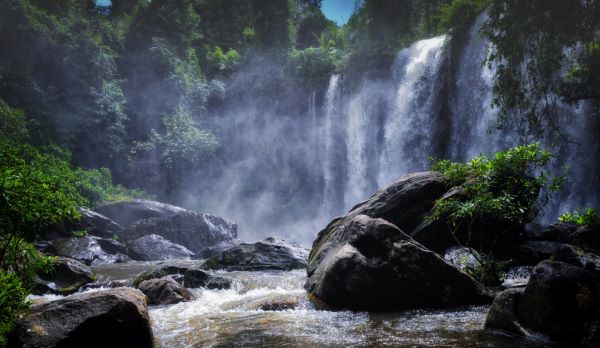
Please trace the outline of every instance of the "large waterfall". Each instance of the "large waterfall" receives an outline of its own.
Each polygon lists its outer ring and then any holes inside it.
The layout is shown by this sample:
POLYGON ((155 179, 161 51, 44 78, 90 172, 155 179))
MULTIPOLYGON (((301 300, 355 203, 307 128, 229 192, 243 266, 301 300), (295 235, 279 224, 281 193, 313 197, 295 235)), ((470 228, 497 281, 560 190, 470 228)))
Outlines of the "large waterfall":
POLYGON ((430 169, 430 156, 465 161, 481 153, 490 153, 538 140, 556 155, 554 170, 560 170, 566 165, 572 166, 564 195, 555 198, 541 215, 544 222, 551 222, 562 212, 580 207, 597 206, 598 169, 598 120, 585 104, 574 106, 561 106, 564 119, 573 120, 564 124, 562 137, 536 137, 526 134, 509 124, 497 131, 497 111, 492 108, 494 69, 482 64, 491 46, 479 37, 479 29, 485 17, 481 17, 461 40, 445 35, 416 42, 399 52, 387 78, 377 80, 345 81, 345 75, 332 75, 328 87, 319 98, 316 92, 310 93, 304 112, 286 115, 274 110, 278 100, 269 100, 263 104, 251 100, 226 110, 225 124, 220 125, 231 152, 238 155, 226 168, 208 183, 217 199, 202 202, 202 208, 236 220, 240 225, 242 239, 256 239, 271 233, 307 245, 328 222, 405 173, 430 169))

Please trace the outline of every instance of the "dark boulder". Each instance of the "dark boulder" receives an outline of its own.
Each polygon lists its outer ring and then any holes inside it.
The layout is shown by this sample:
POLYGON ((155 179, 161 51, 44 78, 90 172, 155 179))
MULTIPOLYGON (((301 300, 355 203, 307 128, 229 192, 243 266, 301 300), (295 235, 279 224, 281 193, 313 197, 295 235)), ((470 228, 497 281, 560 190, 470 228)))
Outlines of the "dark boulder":
POLYGON ((138 285, 138 289, 142 291, 149 299, 149 304, 162 305, 169 305, 192 300, 194 298, 193 294, 178 283, 170 276, 166 276, 161 278, 145 280, 138 285))
POLYGON ((268 238, 263 241, 252 244, 243 243, 210 258, 202 265, 202 268, 209 269, 220 269, 232 271, 249 271, 272 270, 285 270, 302 269, 306 267, 306 262, 309 251, 303 248, 290 245, 280 240, 276 240, 272 238, 268 238))
POLYGON ((223 241, 218 243, 213 246, 209 247, 203 249, 197 253, 197 257, 201 259, 207 259, 229 249, 230 249, 242 243, 238 238, 223 241))
POLYGON ((33 294, 43 294, 50 293, 62 295, 66 295, 71 294, 79 290, 83 286, 94 281, 96 277, 93 271, 86 265, 76 260, 64 257, 60 257, 55 261, 53 270, 50 274, 41 273, 36 276, 34 280, 34 286, 32 290, 33 294))
POLYGON ((133 281, 133 286, 136 287, 142 282, 146 280, 161 278, 168 275, 175 276, 182 276, 190 268, 172 265, 161 265, 156 268, 152 270, 146 271, 139 274, 133 281))
POLYGON ((79 208, 81 216, 81 220, 67 220, 52 226, 44 231, 42 234, 42 239, 49 240, 59 238, 67 238, 72 237, 74 231, 83 231, 92 236, 96 236, 102 238, 112 238, 120 232, 123 228, 123 227, 106 216, 85 208, 79 208))
POLYGON ((587 252, 580 248, 575 246, 569 245, 564 245, 556 251, 552 256, 551 259, 555 261, 559 261, 567 263, 596 273, 600 275, 600 256, 596 254, 587 252))
POLYGON ((550 241, 564 243, 569 242, 571 234, 575 231, 577 225, 570 223, 556 223, 548 226, 544 228, 543 226, 536 224, 527 224, 525 227, 525 232, 523 235, 523 240, 536 241, 550 241))
POLYGON ((544 260, 548 259, 557 251, 566 244, 550 241, 530 241, 520 244, 516 249, 516 253, 514 258, 519 264, 526 265, 535 265, 544 260))
POLYGON ((209 289, 228 289, 232 287, 232 282, 230 279, 213 275, 205 271, 197 269, 189 269, 184 272, 183 277, 183 285, 187 288, 198 288, 203 287, 209 289))
POLYGON ((508 290, 497 297, 488 314, 486 321, 486 328, 502 330, 521 335, 542 335, 552 341, 576 344, 587 344, 596 345, 600 343, 600 276, 584 269, 563 262, 551 261, 543 261, 535 267, 528 283, 524 290, 508 290))
POLYGON ((237 237, 237 225, 230 221, 213 215, 188 211, 182 211, 175 215, 163 218, 154 218, 137 221, 119 234, 122 239, 127 241, 151 234, 157 234, 173 242, 184 246, 195 253, 224 242, 235 240, 237 237))
POLYGON ((18 320, 15 334, 11 338, 10 347, 36 347, 40 348, 61 347, 121 347, 154 348, 154 340, 147 309, 145 295, 138 290, 130 288, 119 288, 83 294, 76 294, 59 300, 31 306, 28 314, 18 320))
POLYGON ((159 235, 154 234, 150 234, 131 241, 127 242, 126 246, 127 253, 132 259, 142 261, 152 261, 172 259, 192 258, 196 255, 183 246, 173 243, 159 235))
POLYGON ((305 287, 310 295, 332 307, 362 310, 393 310, 413 308, 440 308, 490 302, 492 298, 478 282, 431 251, 426 249, 392 224, 382 219, 373 219, 363 215, 359 215, 332 230, 328 228, 326 234, 321 233, 312 251, 308 266, 308 277, 305 287))
POLYGON ((600 253, 600 225, 583 225, 579 226, 571 233, 569 243, 577 246, 587 251, 595 252, 596 253, 600 253))
POLYGON ((112 254, 103 249, 100 243, 104 243, 105 242, 96 237, 88 237, 76 238, 59 238, 52 241, 53 253, 57 255, 72 258, 80 261, 88 265, 97 265, 102 264, 124 262, 128 260, 127 256, 120 253, 112 254))

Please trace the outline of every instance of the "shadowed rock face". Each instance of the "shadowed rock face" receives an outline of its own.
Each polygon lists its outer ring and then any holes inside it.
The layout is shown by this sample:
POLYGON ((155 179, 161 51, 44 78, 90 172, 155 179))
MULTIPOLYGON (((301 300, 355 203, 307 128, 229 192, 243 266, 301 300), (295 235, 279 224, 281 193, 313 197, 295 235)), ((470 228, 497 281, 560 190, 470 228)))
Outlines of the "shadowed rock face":
POLYGON ((415 308, 431 308, 450 307, 491 301, 491 297, 474 279, 447 262, 435 253, 428 250, 390 223, 382 219, 374 219, 364 215, 359 215, 321 236, 327 239, 314 244, 320 246, 312 251, 308 267, 308 279, 305 286, 308 292, 328 305, 339 308, 378 310, 389 310, 415 308))
POLYGON ((218 269, 244 271, 275 270, 285 270, 302 269, 306 267, 306 261, 308 254, 308 250, 300 247, 293 246, 282 241, 272 238, 268 238, 263 241, 252 244, 243 243, 210 258, 204 263, 202 267, 208 269, 218 269))
POLYGON ((43 239, 51 240, 57 238, 67 238, 72 236, 73 232, 82 230, 86 231, 89 235, 104 238, 111 238, 119 233, 123 228, 122 226, 109 218, 94 211, 81 207, 79 210, 81 214, 81 220, 77 221, 70 221, 68 220, 50 227, 42 233, 43 239))
POLYGON ((127 243, 127 252, 129 256, 135 260, 144 261, 153 261, 170 259, 189 258, 193 257, 194 253, 182 246, 171 242, 156 234, 151 234, 131 241, 127 243))
POLYGON ((155 346, 144 294, 138 290, 130 288, 117 288, 93 293, 71 295, 63 299, 32 306, 28 315, 18 320, 16 332, 8 346, 13 347, 37 347, 41 348, 50 347, 128 347, 151 348, 155 346))
POLYGON ((498 295, 488 313, 485 324, 486 328, 506 331, 520 335, 542 335, 553 341, 588 344, 597 345, 600 341, 600 276, 596 273, 562 262, 552 261, 543 261, 536 266, 525 289, 510 289, 498 295))

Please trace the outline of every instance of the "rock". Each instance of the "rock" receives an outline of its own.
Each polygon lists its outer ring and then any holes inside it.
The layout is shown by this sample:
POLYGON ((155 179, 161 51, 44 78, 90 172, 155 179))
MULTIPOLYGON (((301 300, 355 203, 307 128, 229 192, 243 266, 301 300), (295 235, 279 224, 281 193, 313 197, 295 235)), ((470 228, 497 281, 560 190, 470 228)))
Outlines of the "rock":
POLYGON ((96 211, 112 219, 123 226, 128 226, 140 220, 155 218, 169 218, 183 212, 187 212, 187 210, 183 208, 163 203, 141 199, 135 199, 130 201, 124 201, 107 204, 97 208, 96 211))
POLYGON ((550 241, 564 243, 568 242, 570 238, 571 233, 575 231, 576 225, 569 223, 558 223, 550 225, 545 228, 543 226, 536 224, 527 224, 525 227, 525 232, 523 238, 530 241, 550 241))
POLYGON ((189 269, 184 272, 183 277, 183 285, 187 288, 195 288, 204 287, 211 290, 216 289, 231 289, 232 282, 230 279, 211 275, 211 274, 205 271, 197 269, 189 269))
POLYGON ((125 347, 154 348, 154 342, 153 335, 146 304, 145 296, 138 290, 130 288, 119 288, 103 291, 81 294, 77 294, 58 300, 31 306, 28 314, 18 320, 15 335, 11 338, 10 347, 36 347, 40 348, 59 347, 125 347))
POLYGON ((521 335, 541 335, 552 341, 575 344, 589 344, 594 345, 600 343, 600 276, 584 269, 563 262, 551 261, 546 260, 540 263, 535 267, 528 283, 524 290, 508 290, 500 294, 494 302, 486 320, 486 328, 502 330, 521 335))
POLYGON ((198 252, 197 256, 201 259, 207 259, 229 249, 230 249, 242 243, 239 239, 232 239, 230 240, 222 241, 215 245, 210 247, 205 248, 198 252))
POLYGON ((38 274, 34 280, 35 285, 31 291, 35 294, 43 294, 50 293, 62 295, 68 295, 73 293, 83 286, 94 281, 96 277, 93 271, 84 264, 76 260, 64 257, 59 257, 54 264, 54 271, 50 274, 38 274))
POLYGON ((565 245, 565 244, 557 242, 547 241, 530 241, 522 243, 518 246, 515 258, 518 263, 525 265, 535 265, 540 262, 548 259, 557 251, 565 245))
POLYGON ((52 241, 53 250, 56 255, 72 258, 80 261, 88 265, 94 265, 111 263, 122 262, 128 260, 122 255, 112 255, 106 252, 101 246, 97 237, 83 237, 81 238, 59 238, 52 241))
POLYGON ((81 220, 77 221, 68 220, 50 227, 42 233, 42 238, 49 240, 59 238, 67 238, 72 237, 74 231, 85 231, 90 235, 109 239, 118 234, 124 228, 114 221, 103 215, 85 208, 79 208, 81 215, 81 220))
POLYGON ((267 311, 278 311, 291 310, 299 308, 304 297, 303 295, 285 294, 270 294, 265 297, 261 297, 256 299, 247 299, 229 302, 223 305, 223 310, 237 310, 254 311, 258 310, 267 311))
POLYGON ((552 256, 551 259, 555 261, 559 261, 567 263, 590 271, 596 273, 600 275, 600 256, 593 253, 586 252, 582 249, 578 247, 570 245, 564 245, 556 251, 552 256))
POLYGON ((189 258, 194 257, 195 254, 182 246, 171 242, 158 235, 150 234, 131 241, 126 244, 127 248, 127 253, 132 259, 142 261, 151 261, 171 259, 189 258))
MULTIPOLYGON (((168 275, 182 275, 190 268, 170 265, 162 265, 155 269, 143 272, 136 277, 133 282, 133 286, 136 287, 142 282, 146 280, 161 278, 168 275)), ((199 272, 205 273, 203 270, 199 272)))
POLYGON ((168 305, 191 300, 195 298, 190 292, 178 283, 170 276, 166 276, 161 278, 146 280, 140 283, 138 287, 149 299, 149 304, 164 305, 168 305))
POLYGON ((444 254, 444 259, 452 264, 456 267, 463 271, 464 271, 468 268, 473 269, 478 269, 481 264, 479 260, 480 256, 478 252, 472 248, 455 246, 455 247, 448 248, 444 254))
POLYGON ((528 330, 522 327, 517 316, 517 304, 520 297, 524 291, 524 288, 516 287, 503 291, 497 295, 489 309, 486 318, 485 325, 485 329, 498 330, 525 336, 530 336, 531 334, 528 330))
POLYGON ((272 238, 268 238, 263 241, 252 244, 243 243, 208 259, 202 266, 202 268, 209 269, 222 269, 232 271, 249 271, 272 270, 285 270, 302 269, 306 267, 306 261, 309 251, 306 249, 290 245, 280 240, 276 240, 272 238))
POLYGON ((596 253, 600 253, 600 225, 589 226, 591 225, 583 225, 579 226, 571 233, 569 243, 578 246, 584 250, 596 253))
POLYGON ((307 272, 308 278, 305 287, 310 295, 332 307, 360 310, 394 310, 414 308, 439 308, 489 302, 492 298, 478 282, 443 259, 438 255, 419 244, 392 224, 382 219, 373 219, 365 215, 359 215, 332 230, 329 226, 326 234, 321 233, 312 250, 307 272))
POLYGON ((135 239, 150 234, 157 234, 173 242, 184 246, 195 253, 216 245, 233 240, 237 239, 237 225, 230 221, 213 215, 188 211, 181 211, 178 214, 164 218, 156 218, 141 220, 136 222, 120 234, 121 238, 126 241, 135 239))

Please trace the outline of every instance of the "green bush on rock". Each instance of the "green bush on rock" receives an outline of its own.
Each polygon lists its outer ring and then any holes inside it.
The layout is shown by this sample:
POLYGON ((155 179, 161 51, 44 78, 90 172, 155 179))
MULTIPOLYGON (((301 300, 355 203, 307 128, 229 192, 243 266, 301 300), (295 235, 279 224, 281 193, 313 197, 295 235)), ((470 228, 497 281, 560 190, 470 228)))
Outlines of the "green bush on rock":
POLYGON ((568 212, 563 214, 558 220, 562 223, 572 223, 578 225, 591 225, 600 223, 600 219, 597 212, 594 208, 588 208, 584 211, 581 209, 577 209, 572 212, 568 212))

